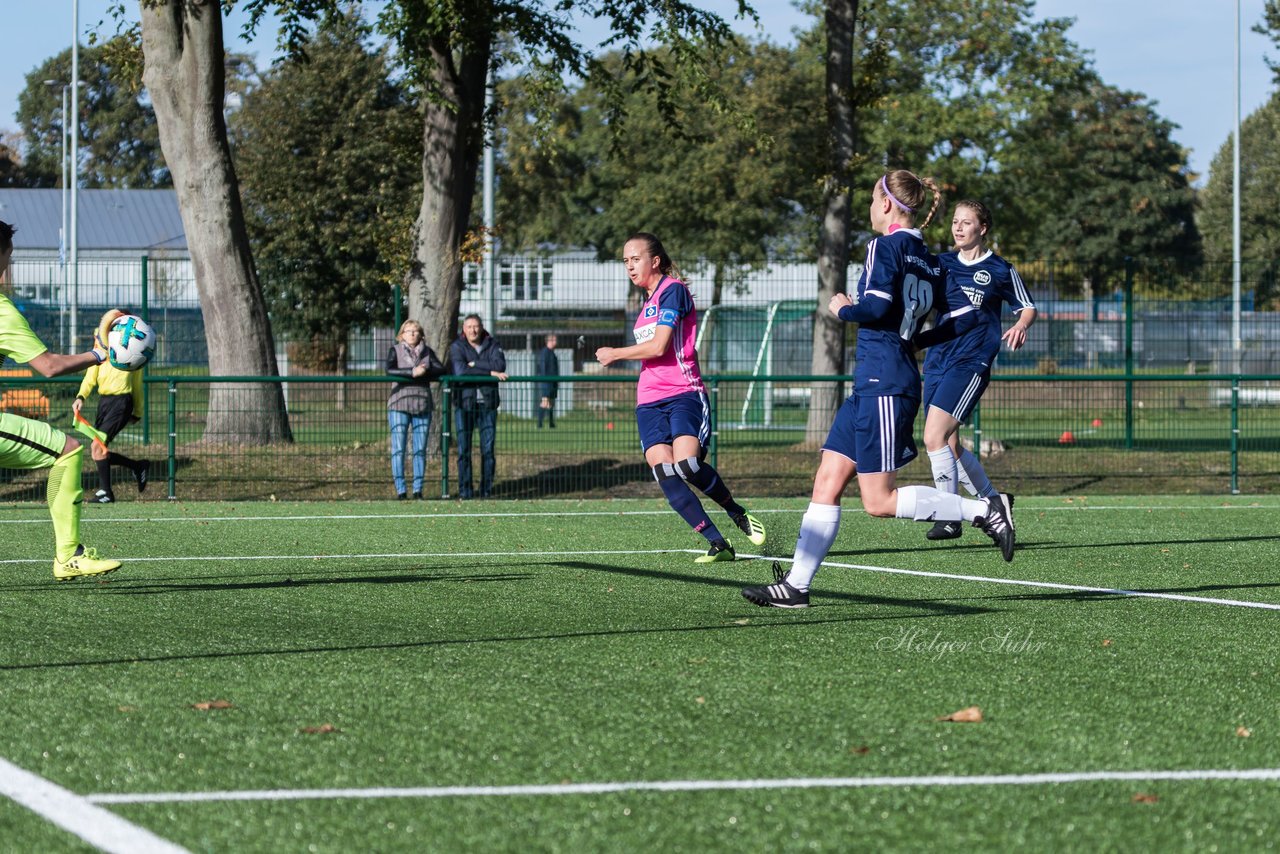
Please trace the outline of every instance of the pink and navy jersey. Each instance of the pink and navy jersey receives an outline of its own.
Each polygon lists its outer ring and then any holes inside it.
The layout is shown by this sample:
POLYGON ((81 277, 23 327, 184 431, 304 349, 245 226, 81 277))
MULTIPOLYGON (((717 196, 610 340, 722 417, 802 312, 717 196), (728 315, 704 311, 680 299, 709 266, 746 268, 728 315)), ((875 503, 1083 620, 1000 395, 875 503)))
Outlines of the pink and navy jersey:
POLYGON ((858 282, 853 305, 844 307, 838 314, 843 321, 859 323, 856 341, 855 391, 862 396, 905 395, 919 399, 921 379, 911 340, 932 310, 955 320, 959 330, 967 329, 972 310, 957 287, 948 287, 937 257, 929 251, 919 231, 914 229, 896 228, 890 233, 869 242, 863 270, 858 282))
POLYGON ((697 324, 696 311, 692 297, 684 283, 665 275, 652 295, 645 301, 635 322, 633 333, 637 345, 651 340, 660 325, 673 329, 673 337, 669 347, 659 356, 643 361, 637 392, 637 404, 642 405, 684 394, 705 391, 697 362, 695 346, 697 324))
POLYGON ((957 252, 944 253, 939 257, 950 287, 958 286, 977 313, 978 321, 975 327, 966 334, 929 348, 925 362, 925 373, 932 373, 952 364, 982 364, 989 371, 1000 351, 1002 334, 1001 317, 1002 306, 1007 302, 1015 313, 1035 306, 1022 280, 1012 265, 995 253, 989 251, 973 262, 963 261, 957 252))

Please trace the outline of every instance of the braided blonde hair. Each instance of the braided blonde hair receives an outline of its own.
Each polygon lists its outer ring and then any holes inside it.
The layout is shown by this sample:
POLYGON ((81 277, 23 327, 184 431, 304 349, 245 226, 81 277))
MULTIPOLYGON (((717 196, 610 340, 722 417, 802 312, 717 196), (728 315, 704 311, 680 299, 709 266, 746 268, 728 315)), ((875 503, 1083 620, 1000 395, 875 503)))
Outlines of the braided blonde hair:
POLYGON ((914 217, 924 204, 927 189, 932 195, 933 200, 928 212, 918 227, 922 230, 928 226, 942 202, 942 194, 935 181, 930 178, 922 178, 907 170, 895 170, 884 175, 879 183, 880 190, 896 207, 914 217))

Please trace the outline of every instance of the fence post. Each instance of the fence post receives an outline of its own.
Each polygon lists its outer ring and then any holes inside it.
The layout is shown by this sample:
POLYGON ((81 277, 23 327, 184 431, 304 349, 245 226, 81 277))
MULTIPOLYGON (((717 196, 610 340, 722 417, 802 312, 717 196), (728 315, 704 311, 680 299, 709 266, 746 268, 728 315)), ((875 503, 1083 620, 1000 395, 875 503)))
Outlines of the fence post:
POLYGON ((393 335, 398 334, 402 320, 402 291, 400 283, 396 283, 393 288, 393 335))
POLYGON ((1239 495, 1238 475, 1239 471, 1239 394, 1240 382, 1238 374, 1232 379, 1232 387, 1230 425, 1231 430, 1230 443, 1230 490, 1233 495, 1239 495))
POLYGON ((1134 309, 1133 284, 1134 278, 1133 259, 1127 255, 1124 262, 1125 268, 1125 324, 1124 329, 1125 363, 1125 449, 1132 450, 1134 446, 1134 388, 1133 329, 1134 309))
POLYGON ((452 419, 451 406, 452 388, 447 378, 441 378, 442 406, 440 454, 441 452, 441 498, 445 499, 449 498, 449 449, 450 427, 452 419))
MULTIPOLYGON (((146 253, 141 258, 141 293, 140 310, 142 319, 150 324, 148 297, 149 291, 149 257, 146 253)), ((143 386, 142 390, 143 402, 142 427, 142 440, 144 445, 150 443, 149 388, 146 379, 148 375, 149 367, 144 365, 142 378, 143 386)))
POLYGON ((718 404, 719 381, 717 377, 711 377, 710 382, 710 402, 709 425, 710 432, 709 443, 709 454, 711 467, 718 469, 718 420, 717 416, 718 404))
POLYGON ((176 500, 176 407, 177 385, 171 378, 168 383, 168 500, 176 500))

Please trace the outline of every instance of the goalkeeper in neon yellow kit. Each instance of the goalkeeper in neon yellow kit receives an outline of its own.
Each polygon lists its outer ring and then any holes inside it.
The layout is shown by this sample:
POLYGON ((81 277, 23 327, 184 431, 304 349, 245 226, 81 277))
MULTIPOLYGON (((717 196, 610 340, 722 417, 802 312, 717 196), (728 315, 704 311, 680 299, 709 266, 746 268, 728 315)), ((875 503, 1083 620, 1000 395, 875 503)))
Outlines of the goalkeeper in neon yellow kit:
MULTIPOLYGON (((83 449, 79 442, 45 423, 7 413, 0 413, 0 468, 33 470, 50 467, 47 489, 49 511, 52 518, 56 544, 53 574, 60 581, 109 573, 121 567, 120 561, 99 557, 95 550, 81 545, 79 528, 82 500, 81 474, 83 449)), ((0 362, 6 357, 29 366, 44 376, 51 377, 75 372, 103 362, 107 353, 95 342, 95 350, 74 355, 50 354, 7 296, 0 291, 0 362)), ((0 284, 7 284, 14 227, 0 220, 0 284)), ((113 309, 105 314, 99 329, 99 340, 105 342, 110 323, 122 313, 113 309)))

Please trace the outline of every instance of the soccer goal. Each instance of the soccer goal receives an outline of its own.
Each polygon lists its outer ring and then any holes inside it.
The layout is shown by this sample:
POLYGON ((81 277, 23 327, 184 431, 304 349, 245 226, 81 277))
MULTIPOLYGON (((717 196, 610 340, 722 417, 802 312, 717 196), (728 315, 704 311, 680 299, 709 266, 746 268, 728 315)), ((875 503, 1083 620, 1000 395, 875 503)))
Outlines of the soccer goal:
MULTIPOLYGON (((815 304, 813 300, 783 300, 752 306, 712 306, 703 312, 696 344, 702 369, 709 374, 749 374, 753 377, 805 374, 810 372, 815 304)), ((720 408, 722 412, 732 412, 736 418, 720 422, 721 428, 734 429, 804 427, 803 419, 798 419, 794 425, 779 417, 781 409, 803 410, 807 407, 810 388, 806 383, 775 382, 766 378, 743 383, 729 383, 720 388, 720 408)))

